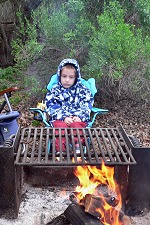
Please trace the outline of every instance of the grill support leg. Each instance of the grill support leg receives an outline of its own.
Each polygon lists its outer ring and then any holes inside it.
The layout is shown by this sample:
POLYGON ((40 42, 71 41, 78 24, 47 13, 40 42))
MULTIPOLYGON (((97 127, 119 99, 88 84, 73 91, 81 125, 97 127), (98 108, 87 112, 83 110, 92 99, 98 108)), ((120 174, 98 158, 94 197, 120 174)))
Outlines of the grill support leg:
POLYGON ((0 147, 0 217, 6 217, 4 218, 14 219, 18 217, 19 206, 21 201, 22 181, 22 167, 16 166, 14 164, 14 152, 13 147, 5 148, 7 147, 0 147))
POLYGON ((117 182, 117 183, 119 186, 122 199, 122 209, 126 208, 125 207, 126 198, 127 194, 128 178, 128 166, 115 166, 115 178, 117 182))
POLYGON ((138 164, 130 166, 129 167, 129 183, 127 191, 128 191, 126 209, 126 213, 131 216, 132 215, 133 216, 137 215, 141 213, 146 209, 150 210, 150 148, 138 148, 138 147, 133 149, 133 155, 138 164))

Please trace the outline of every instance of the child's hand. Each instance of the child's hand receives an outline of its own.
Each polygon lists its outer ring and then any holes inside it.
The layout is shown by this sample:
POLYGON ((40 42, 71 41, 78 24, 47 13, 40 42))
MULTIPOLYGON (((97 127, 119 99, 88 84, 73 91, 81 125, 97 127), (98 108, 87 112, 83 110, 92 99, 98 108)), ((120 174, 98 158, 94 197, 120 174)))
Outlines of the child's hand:
POLYGON ((73 122, 81 122, 81 120, 78 116, 74 116, 73 118, 73 122))
POLYGON ((73 121, 73 117, 71 115, 70 117, 66 117, 64 120, 65 123, 69 126, 73 121))

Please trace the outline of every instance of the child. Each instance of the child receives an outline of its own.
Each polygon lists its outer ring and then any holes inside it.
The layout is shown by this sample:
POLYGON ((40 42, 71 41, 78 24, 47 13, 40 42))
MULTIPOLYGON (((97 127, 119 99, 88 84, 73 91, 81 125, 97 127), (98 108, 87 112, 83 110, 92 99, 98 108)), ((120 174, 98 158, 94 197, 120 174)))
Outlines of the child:
MULTIPOLYGON (((90 120, 90 115, 91 111, 94 101, 92 94, 89 89, 82 84, 81 81, 80 69, 77 61, 73 59, 64 59, 60 64, 57 71, 57 75, 58 83, 47 93, 45 101, 46 105, 46 110, 50 116, 50 123, 52 127, 65 128, 71 127, 72 128, 85 128, 90 120)), ((59 151, 60 146, 59 145, 59 141, 60 140, 56 139, 55 146, 56 151, 59 151)), ((65 138, 62 138, 62 151, 65 151, 66 148, 65 143, 65 138)), ((77 142, 77 136, 74 141, 77 142)), ((83 141, 85 140, 80 140, 83 141)))

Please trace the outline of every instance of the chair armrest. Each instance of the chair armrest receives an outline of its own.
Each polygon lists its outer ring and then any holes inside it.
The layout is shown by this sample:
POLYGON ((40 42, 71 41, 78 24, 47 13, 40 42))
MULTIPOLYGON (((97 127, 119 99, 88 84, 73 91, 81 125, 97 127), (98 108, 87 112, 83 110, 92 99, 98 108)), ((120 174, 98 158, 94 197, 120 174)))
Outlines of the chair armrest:
POLYGON ((43 115, 47 112, 44 110, 42 110, 38 108, 30 108, 29 110, 33 112, 34 113, 39 113, 41 117, 41 121, 48 127, 50 127, 50 125, 46 120, 45 116, 43 115))
POLYGON ((92 127, 93 124, 95 120, 97 115, 101 114, 105 114, 109 112, 109 110, 105 109, 98 108, 94 107, 93 106, 91 112, 95 113, 94 114, 93 117, 91 121, 88 125, 87 127, 92 127))
POLYGON ((94 107, 93 106, 91 111, 94 113, 99 113, 104 114, 102 113, 106 113, 110 110, 98 108, 94 107))
POLYGON ((17 87, 13 87, 0 91, 0 95, 2 95, 6 93, 11 93, 12 91, 16 91, 20 89, 17 87))

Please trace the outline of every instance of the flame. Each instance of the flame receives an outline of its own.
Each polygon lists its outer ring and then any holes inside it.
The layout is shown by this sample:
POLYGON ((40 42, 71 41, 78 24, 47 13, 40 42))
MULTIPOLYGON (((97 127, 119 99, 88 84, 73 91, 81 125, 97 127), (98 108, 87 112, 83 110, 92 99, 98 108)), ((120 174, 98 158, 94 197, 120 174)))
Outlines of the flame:
POLYGON ((84 197, 88 194, 93 194, 100 197, 101 201, 101 206, 95 210, 100 213, 100 221, 105 225, 122 225, 122 223, 119 219, 119 214, 122 204, 121 195, 119 190, 119 186, 117 184, 114 179, 114 167, 109 167, 105 166, 103 162, 102 163, 101 169, 96 168, 98 167, 92 166, 78 166, 74 172, 77 178, 79 179, 80 185, 76 187, 77 197, 79 201, 79 205, 82 201, 83 203, 84 197), (117 206, 114 207, 107 203, 106 199, 105 198, 101 192, 96 189, 99 185, 106 185, 108 190, 109 194, 114 194, 118 201, 117 206))

